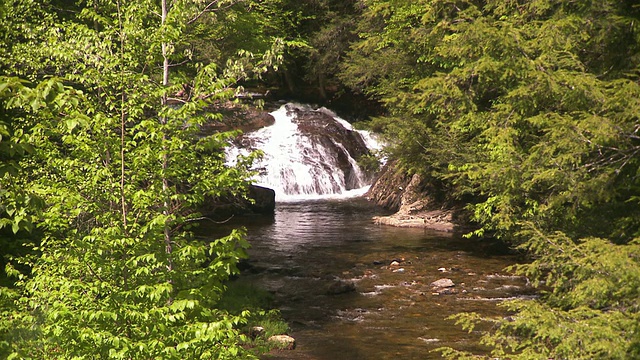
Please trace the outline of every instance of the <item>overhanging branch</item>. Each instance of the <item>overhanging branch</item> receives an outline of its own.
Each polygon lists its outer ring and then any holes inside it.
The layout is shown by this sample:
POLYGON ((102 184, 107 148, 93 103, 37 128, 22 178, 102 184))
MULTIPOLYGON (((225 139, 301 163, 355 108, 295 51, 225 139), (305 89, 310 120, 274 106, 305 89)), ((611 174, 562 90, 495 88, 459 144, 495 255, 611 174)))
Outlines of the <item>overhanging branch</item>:
POLYGON ((187 26, 193 23, 206 13, 219 11, 228 9, 229 8, 236 4, 242 0, 233 1, 226 6, 223 7, 213 8, 214 5, 216 5, 222 1, 220 0, 215 0, 204 6, 206 7, 202 10, 200 12, 187 22, 187 26))

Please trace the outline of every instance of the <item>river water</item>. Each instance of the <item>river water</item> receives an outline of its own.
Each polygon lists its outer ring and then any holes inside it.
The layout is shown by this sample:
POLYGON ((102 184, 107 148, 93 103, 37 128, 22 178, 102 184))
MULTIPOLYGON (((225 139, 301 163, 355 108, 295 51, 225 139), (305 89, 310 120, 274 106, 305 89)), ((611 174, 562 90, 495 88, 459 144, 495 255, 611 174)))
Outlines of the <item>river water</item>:
POLYGON ((529 291, 525 279, 508 275, 503 269, 516 262, 516 258, 491 242, 466 239, 461 236, 418 229, 408 229, 374 225, 371 216, 385 214, 362 198, 278 203, 274 217, 240 217, 225 226, 241 224, 247 228, 251 246, 248 264, 239 279, 263 288, 274 294, 276 306, 291 326, 290 334, 298 341, 296 350, 275 352, 264 359, 309 359, 328 360, 351 359, 438 359, 440 354, 431 350, 444 346, 479 352, 483 350, 477 343, 479 334, 465 332, 446 317, 462 311, 474 311, 489 316, 507 316, 497 305, 501 299, 523 296, 529 291), (446 290, 452 294, 439 294, 429 284, 441 278, 451 279, 456 285, 446 290))

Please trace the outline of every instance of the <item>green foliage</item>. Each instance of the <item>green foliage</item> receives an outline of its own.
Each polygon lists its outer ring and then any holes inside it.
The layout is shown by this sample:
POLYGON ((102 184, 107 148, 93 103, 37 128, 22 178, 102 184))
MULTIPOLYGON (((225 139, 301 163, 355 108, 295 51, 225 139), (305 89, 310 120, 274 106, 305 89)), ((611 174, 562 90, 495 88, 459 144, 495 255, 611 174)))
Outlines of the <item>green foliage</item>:
POLYGON ((419 172, 434 181, 445 181, 443 191, 459 198, 476 197, 470 209, 476 221, 484 226, 477 232, 491 231, 499 234, 514 234, 519 220, 536 221, 549 229, 559 225, 573 235, 632 236, 637 230, 632 221, 618 221, 617 225, 592 222, 593 216, 606 212, 625 213, 636 220, 638 215, 633 205, 625 206, 625 199, 636 186, 633 182, 637 159, 637 81, 627 75, 637 67, 637 32, 632 25, 637 12, 629 11, 629 5, 608 2, 590 7, 552 6, 543 1, 520 7, 516 3, 490 2, 483 6, 464 1, 457 4, 441 1, 403 2, 405 1, 368 1, 360 26, 361 41, 354 44, 341 76, 349 84, 384 102, 392 116, 385 126, 395 146, 393 152, 411 172, 419 172), (601 65, 603 57, 607 59, 606 71, 601 65), (616 191, 604 190, 613 183, 616 191))
MULTIPOLYGON (((224 148, 232 134, 201 135, 200 126, 217 117, 207 111, 234 96, 238 83, 277 63, 277 49, 270 49, 255 61, 249 51, 219 64, 199 62, 188 49, 194 45, 193 26, 219 21, 232 2, 213 2, 214 9, 199 1, 174 2, 163 9, 158 2, 116 1, 79 2, 72 7, 55 1, 37 6, 28 1, 17 1, 15 9, 20 9, 32 36, 20 38, 18 33, 6 34, 20 41, 1 44, 12 53, 0 63, 26 78, 37 79, 36 86, 13 77, 0 79, 0 103, 7 112, 0 120, 4 141, 0 142, 3 176, 0 180, 3 200, 0 227, 8 227, 15 233, 24 230, 36 231, 29 256, 11 251, 6 273, 14 278, 9 288, 1 288, 0 356, 9 358, 60 359, 74 358, 131 359, 254 358, 241 345, 246 339, 238 330, 248 321, 248 311, 232 313, 217 307, 227 279, 238 272, 236 265, 248 246, 241 229, 208 243, 198 240, 189 232, 200 218, 197 208, 213 198, 244 195, 252 157, 241 159, 235 167, 225 165, 224 148), (35 25, 39 12, 50 7, 65 14, 48 13, 43 27, 35 25), (59 78, 41 75, 58 74, 59 78), (180 90, 187 94, 174 96, 180 90)), ((14 21, 9 15, 1 21, 14 21)))
POLYGON ((273 308, 274 299, 272 294, 254 285, 246 283, 240 280, 233 280, 228 283, 228 288, 221 298, 218 306, 232 314, 239 314, 248 309, 251 313, 247 321, 242 330, 247 334, 254 332, 256 327, 264 328, 259 337, 253 339, 251 344, 255 346, 271 346, 266 341, 270 336, 274 335, 287 334, 289 330, 288 324, 283 320, 279 311, 275 310, 267 311, 263 310, 273 308))
POLYGON ((357 161, 359 167, 367 173, 373 174, 377 173, 380 169, 380 158, 375 154, 370 155, 364 155, 360 157, 357 161))
MULTIPOLYGON (((595 238, 585 239, 576 243, 562 234, 546 235, 533 229, 528 231, 531 239, 525 247, 536 257, 532 263, 514 266, 514 273, 529 277, 542 290, 540 299, 511 301, 501 304, 504 308, 515 314, 507 319, 483 319, 474 314, 461 314, 454 317, 465 328, 471 331, 479 321, 491 321, 496 329, 483 337, 482 342, 494 349, 490 357, 507 357, 511 359, 537 359, 560 358, 583 359, 631 359, 637 357, 638 345, 637 325, 640 318, 640 308, 637 300, 640 296, 640 242, 636 239, 626 245, 616 245, 602 239, 595 238)), ((458 353, 451 349, 444 349, 447 358, 459 358, 458 353)))
MULTIPOLYGON (((528 277, 543 292, 540 299, 507 304, 515 314, 511 319, 490 319, 496 330, 486 335, 484 343, 495 350, 490 357, 533 359, 564 358, 632 358, 638 354, 638 242, 640 218, 638 207, 640 144, 638 140, 640 93, 638 70, 640 66, 639 8, 631 1, 576 2, 572 1, 441 1, 367 0, 358 28, 361 39, 353 44, 341 72, 342 81, 384 103, 390 116, 376 120, 376 126, 388 132, 392 154, 408 172, 419 173, 448 199, 467 202, 471 220, 479 225, 471 235, 492 235, 507 239, 531 256, 533 261, 512 270, 528 277)), ((472 355, 449 349, 443 353, 451 358, 476 358, 472 355)), ((481 319, 463 314, 459 319, 469 328, 481 319)))

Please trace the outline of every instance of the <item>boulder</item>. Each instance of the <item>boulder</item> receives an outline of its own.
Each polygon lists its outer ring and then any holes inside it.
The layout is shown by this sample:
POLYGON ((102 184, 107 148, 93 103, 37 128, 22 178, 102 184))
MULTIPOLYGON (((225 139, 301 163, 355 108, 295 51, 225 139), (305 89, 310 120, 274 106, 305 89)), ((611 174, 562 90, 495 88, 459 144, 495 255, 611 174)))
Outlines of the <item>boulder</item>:
POLYGON ((356 289, 355 285, 352 281, 338 280, 330 284, 327 288, 327 294, 332 295, 336 295, 348 293, 356 291, 356 289))
POLYGON ((268 338, 268 342, 272 343, 276 346, 281 349, 291 350, 295 349, 296 345, 296 342, 294 338, 288 335, 275 335, 268 338))
POLYGON ((442 278, 431 283, 430 285, 434 288, 438 288, 442 289, 443 288, 447 288, 454 287, 455 285, 455 283, 450 279, 446 278, 442 278))
POLYGON ((249 185, 249 198, 255 200, 252 202, 240 197, 228 197, 212 198, 207 201, 199 210, 203 215, 215 219, 225 219, 234 215, 274 215, 276 203, 275 200, 275 191, 271 189, 255 185, 249 185))
POLYGON ((264 336, 265 332, 265 331, 264 327, 260 326, 255 326, 250 329, 249 335, 252 339, 256 339, 257 337, 264 336))
POLYGON ((252 205, 250 202, 247 206, 252 212, 262 214, 274 214, 276 204, 275 199, 275 190, 255 185, 251 185, 249 189, 249 197, 255 201, 252 205))

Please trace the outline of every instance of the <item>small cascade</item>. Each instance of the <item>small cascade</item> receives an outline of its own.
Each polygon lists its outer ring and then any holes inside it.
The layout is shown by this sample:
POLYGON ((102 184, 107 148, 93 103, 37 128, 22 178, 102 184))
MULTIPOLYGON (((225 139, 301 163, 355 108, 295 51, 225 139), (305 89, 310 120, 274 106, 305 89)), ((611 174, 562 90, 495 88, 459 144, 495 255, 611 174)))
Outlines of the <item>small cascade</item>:
POLYGON ((380 147, 370 135, 353 129, 350 124, 325 108, 314 110, 307 106, 292 104, 286 104, 271 113, 275 120, 274 124, 244 135, 240 141, 242 145, 231 150, 228 155, 231 162, 237 155, 260 149, 264 154, 262 160, 255 165, 260 173, 256 179, 256 185, 275 189, 277 201, 284 201, 330 197, 343 197, 362 194, 366 191, 371 180, 371 176, 360 169, 356 159, 362 156, 371 154, 370 150, 380 147))

